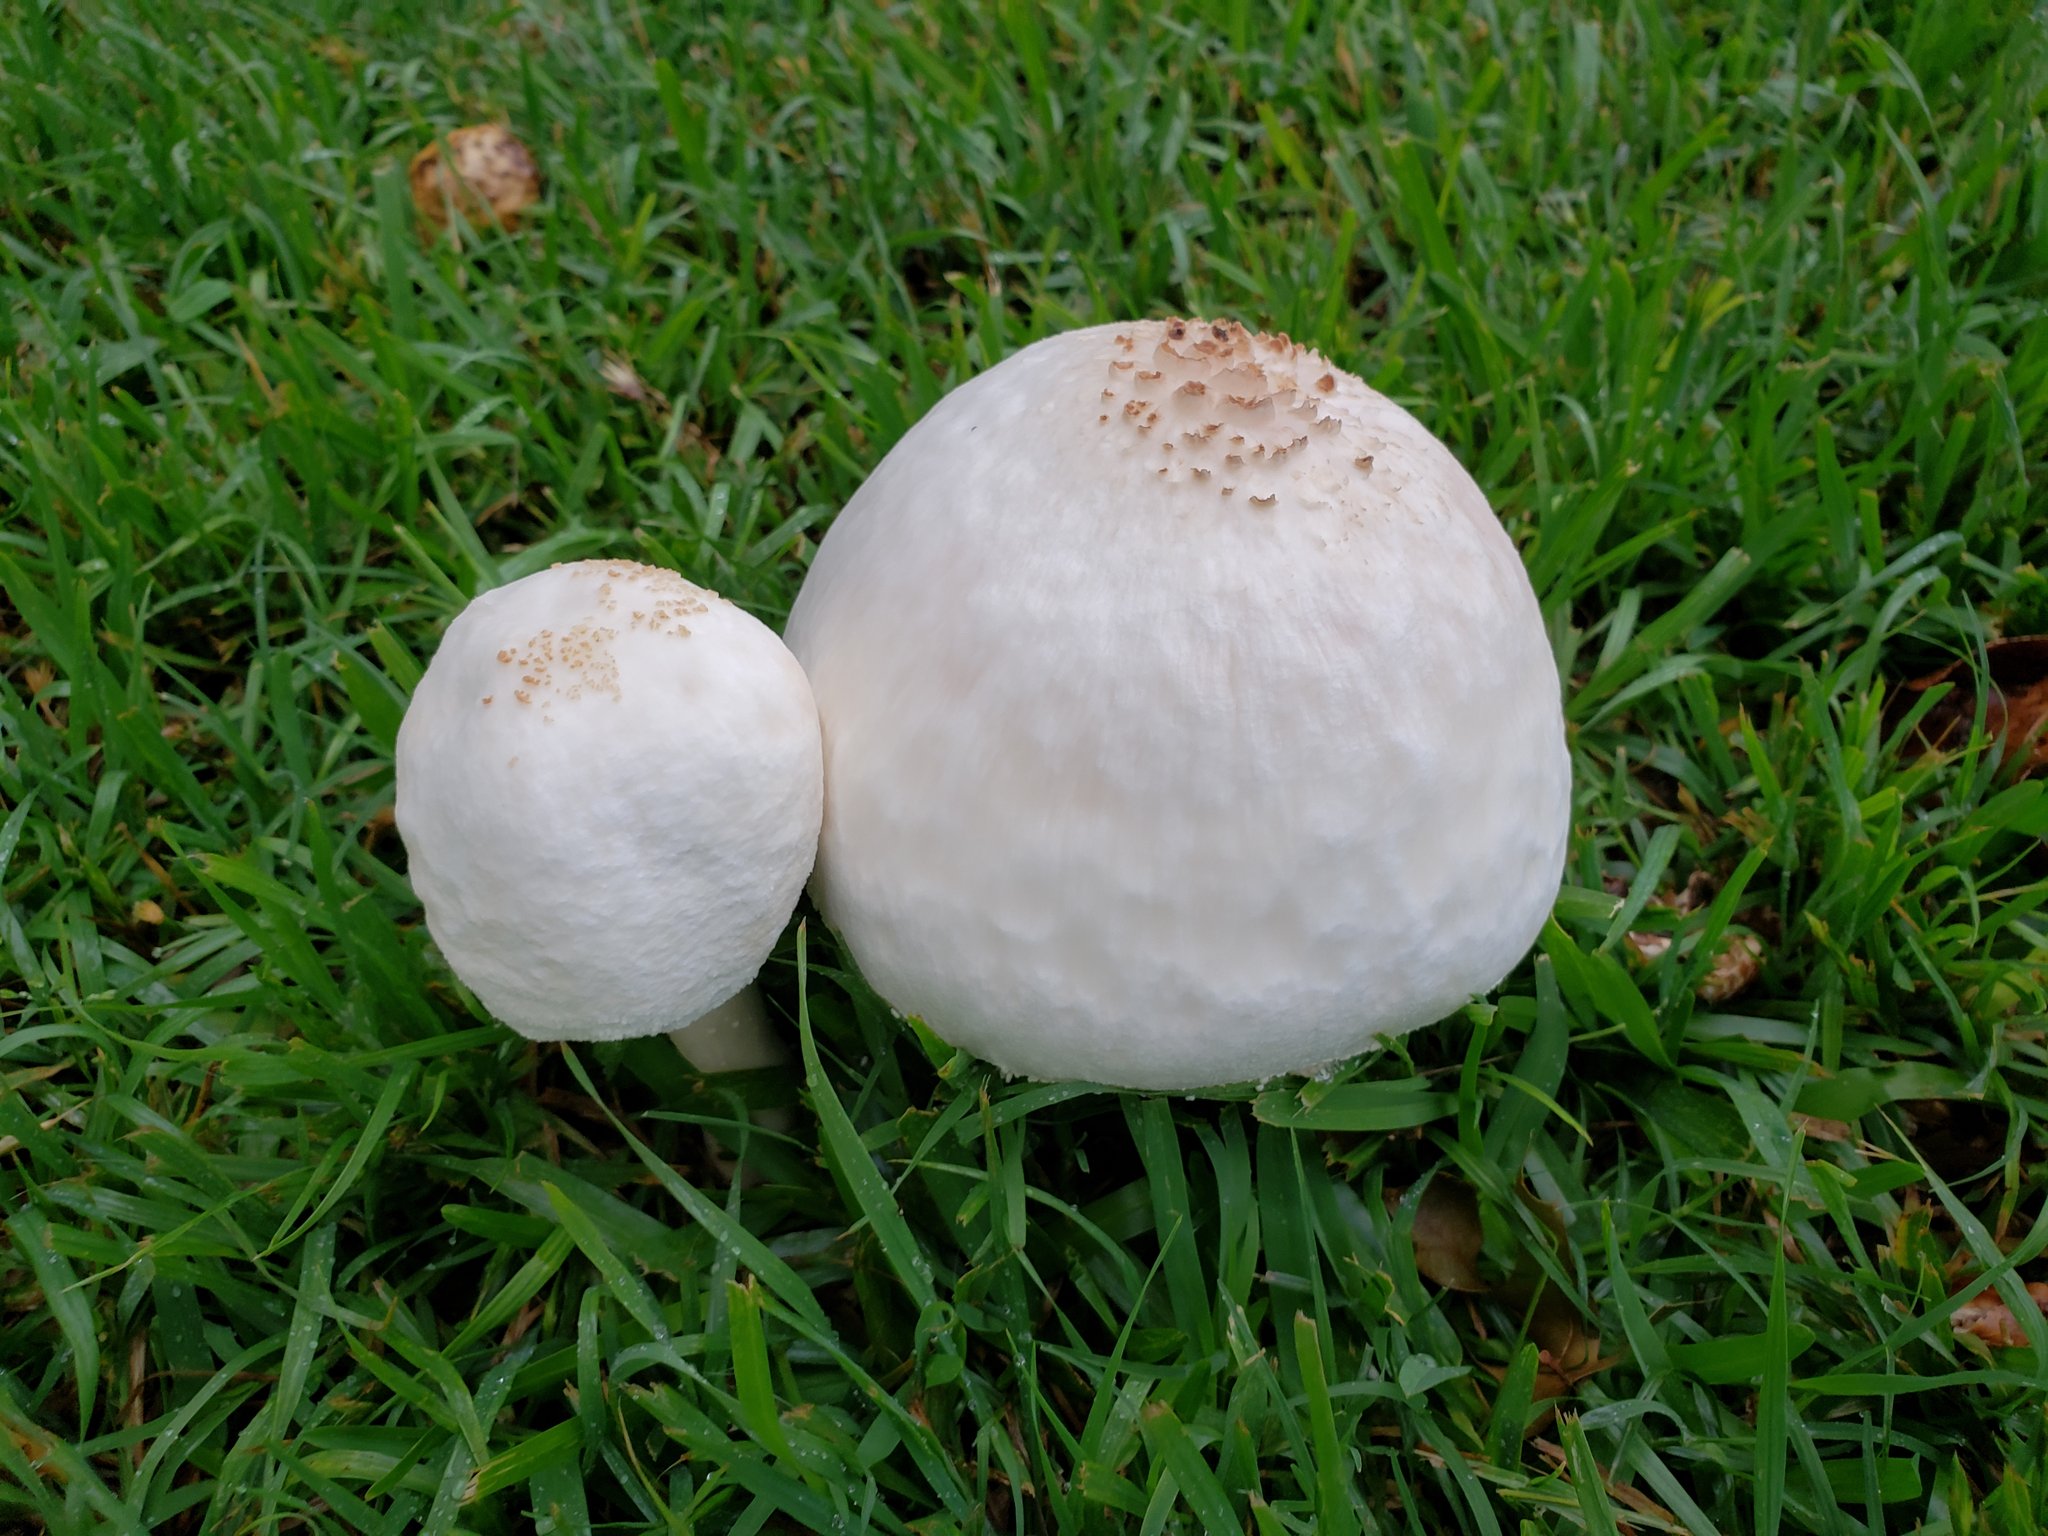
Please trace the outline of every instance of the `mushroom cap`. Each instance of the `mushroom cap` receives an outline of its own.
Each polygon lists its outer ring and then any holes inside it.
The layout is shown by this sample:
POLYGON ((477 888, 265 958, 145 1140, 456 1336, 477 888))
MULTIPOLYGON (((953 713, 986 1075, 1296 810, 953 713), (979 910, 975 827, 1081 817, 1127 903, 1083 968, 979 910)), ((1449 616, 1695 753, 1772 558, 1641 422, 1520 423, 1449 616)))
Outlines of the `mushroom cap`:
POLYGON ((1321 1068, 1447 1013, 1500 980, 1530 947, 1559 889, 1571 800, 1559 681, 1535 597, 1515 549, 1471 477, 1414 417, 1311 351, 1228 322, 1171 321, 1095 327, 1041 340, 945 396, 886 457, 824 537, 792 613, 786 639, 809 673, 824 732, 827 802, 813 894, 883 998, 1010 1073, 1163 1089, 1199 1088, 1321 1068))
POLYGON ((496 1017, 532 1039, 616 1039, 680 1028, 731 997, 752 979, 777 940, 812 867, 822 802, 820 739, 813 700, 803 671, 773 632, 742 609, 666 570, 624 561, 589 561, 552 567, 477 597, 452 623, 414 695, 398 735, 396 817, 431 934, 459 976, 496 1017))
POLYGON ((485 208, 507 229, 516 227, 523 212, 540 198, 541 184, 537 165, 528 147, 505 127, 495 124, 476 124, 455 129, 445 134, 446 159, 440 143, 430 144, 416 154, 409 166, 409 180, 416 211, 437 228, 449 223, 451 206, 459 207, 466 221, 481 225, 485 208))

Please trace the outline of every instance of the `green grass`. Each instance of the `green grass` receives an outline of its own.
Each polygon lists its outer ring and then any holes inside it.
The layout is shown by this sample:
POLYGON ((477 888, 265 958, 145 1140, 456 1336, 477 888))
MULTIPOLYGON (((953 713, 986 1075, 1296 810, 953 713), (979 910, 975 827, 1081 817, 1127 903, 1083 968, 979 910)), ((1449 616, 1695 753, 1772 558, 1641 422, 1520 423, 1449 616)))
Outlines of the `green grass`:
POLYGON ((0 27, 0 1367, 0 1530, 71 1532, 1093 1531, 2030 1533, 2048 1519, 2048 1327, 2021 1288, 2048 1275, 2048 785, 2015 781, 1984 738, 1920 752, 1901 683, 2048 621, 2048 40, 2023 4, 1292 6, 779 6, 19 0, 0 27), (440 629, 473 591, 598 551, 668 563, 779 621, 819 532, 887 446, 949 386, 1036 336, 1089 320, 1218 311, 1291 332, 1411 405, 1474 469, 1525 553, 1567 681, 1579 797, 1567 889, 1539 952, 1491 999, 1322 1083, 1199 1101, 1006 1082, 891 1021, 812 920, 765 977, 805 1061, 804 1082, 693 1080, 665 1044, 540 1049, 483 1018, 428 945, 388 818, 395 723, 440 629), (404 200, 404 161, 438 130, 497 115, 536 146, 550 195, 524 231, 422 248, 404 200), (737 1139, 746 1104, 800 1100, 790 1134, 749 1137, 750 1184, 717 1179, 703 1131, 737 1139), (2027 1319, 2028 1347, 1987 1350, 1948 1322, 1987 1283, 2027 1319), (1694 996, 1732 924, 1764 943, 1757 983, 1719 1006, 1694 996), (1445 1290, 1427 1231, 1449 1210, 1480 1245, 1468 1291, 1445 1290), (606 392, 605 356, 628 358, 670 410, 606 392), (1700 871, 1714 899, 1683 916, 1646 903, 1700 871), (1654 964, 1632 959, 1630 928, 1675 935, 1654 964))

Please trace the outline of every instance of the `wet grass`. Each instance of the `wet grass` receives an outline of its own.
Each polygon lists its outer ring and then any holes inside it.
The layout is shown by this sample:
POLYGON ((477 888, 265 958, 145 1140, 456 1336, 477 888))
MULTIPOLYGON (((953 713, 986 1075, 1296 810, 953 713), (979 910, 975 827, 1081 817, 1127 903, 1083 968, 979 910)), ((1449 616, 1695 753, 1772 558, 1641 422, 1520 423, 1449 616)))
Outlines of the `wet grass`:
POLYGON ((2048 1277, 2042 1117, 2048 1113, 2048 789, 2016 777, 1981 724, 1926 752, 1909 681, 1961 659, 1965 705, 1993 637, 2048 631, 2048 44, 2025 6, 1202 7, 450 5, 431 23, 397 4, 40 1, 0 14, 0 1058, 0 1528, 34 1531, 1907 1531, 2034 1534, 2048 1509, 2048 1327, 2023 1285, 2048 1277), (481 1016, 428 945, 389 822, 392 734, 436 634, 472 592, 554 560, 604 552, 666 563, 779 621, 819 531, 889 444, 948 386, 1041 333, 1168 310, 1229 314, 1293 333, 1412 406, 1473 468, 1525 552, 1567 683, 1579 796, 1568 884, 1539 952, 1492 998, 1320 1084, 1197 1102, 1003 1081, 892 1023, 811 922, 766 976, 805 1066, 802 1082, 693 1080, 664 1043, 570 1051, 526 1044, 481 1016), (404 162, 439 129, 503 118, 539 152, 549 196, 527 229, 422 247, 405 201, 404 162), (747 1138, 757 1184, 718 1179, 703 1131, 738 1139, 746 1102, 796 1105, 791 1132, 747 1138), (2008 1346, 1955 1325, 1987 1287, 2012 1312, 2008 1346), (1761 962, 1742 990, 1699 986, 1747 934, 1761 962), (629 361, 647 397, 607 390, 606 359, 629 361))

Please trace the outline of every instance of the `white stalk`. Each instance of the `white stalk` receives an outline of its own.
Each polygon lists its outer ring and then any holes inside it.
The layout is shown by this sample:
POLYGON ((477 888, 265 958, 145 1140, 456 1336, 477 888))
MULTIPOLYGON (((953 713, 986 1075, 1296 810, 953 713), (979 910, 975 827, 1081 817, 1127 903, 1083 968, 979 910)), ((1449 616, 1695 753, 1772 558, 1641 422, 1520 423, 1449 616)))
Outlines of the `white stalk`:
POLYGON ((706 1075, 786 1065, 791 1060, 789 1051, 771 1029, 759 990, 752 983, 687 1025, 669 1032, 669 1037, 692 1067, 706 1075))

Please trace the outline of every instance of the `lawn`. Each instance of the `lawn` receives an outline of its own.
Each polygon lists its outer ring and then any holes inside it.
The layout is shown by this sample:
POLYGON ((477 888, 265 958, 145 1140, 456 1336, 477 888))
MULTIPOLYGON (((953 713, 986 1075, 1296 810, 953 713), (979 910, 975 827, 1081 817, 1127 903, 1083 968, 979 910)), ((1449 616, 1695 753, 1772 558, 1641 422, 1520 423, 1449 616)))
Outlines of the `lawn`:
POLYGON ((1199 4, 799 3, 15 0, 0 19, 0 1531, 49 1533, 995 1531, 2038 1533, 2048 1521, 2048 1321, 2025 1287, 2048 1279, 2048 782, 2023 774, 2047 696, 2039 649, 1995 643, 2048 629, 2048 35, 2025 4, 1199 4), (697 1078, 666 1043, 536 1047, 489 1021, 430 946, 391 821, 393 737, 411 684, 469 595, 554 562, 604 553, 671 566, 780 625, 820 532, 886 450, 945 390, 1040 335, 1103 319, 1227 314, 1304 340, 1416 411, 1485 486, 1535 581, 1562 676, 1576 770, 1575 834, 1554 924, 1500 992, 1321 1081, 1188 1099, 1009 1081, 888 1015, 806 908, 762 978, 803 1073, 697 1078), (533 145, 548 191, 522 228, 421 240, 405 166, 438 132, 496 119, 533 145), (743 1147, 749 1178, 724 1178, 706 1134, 743 1147))

